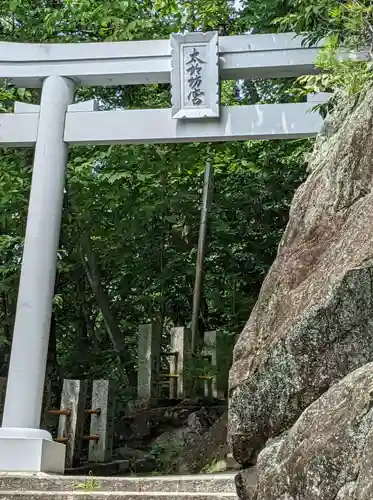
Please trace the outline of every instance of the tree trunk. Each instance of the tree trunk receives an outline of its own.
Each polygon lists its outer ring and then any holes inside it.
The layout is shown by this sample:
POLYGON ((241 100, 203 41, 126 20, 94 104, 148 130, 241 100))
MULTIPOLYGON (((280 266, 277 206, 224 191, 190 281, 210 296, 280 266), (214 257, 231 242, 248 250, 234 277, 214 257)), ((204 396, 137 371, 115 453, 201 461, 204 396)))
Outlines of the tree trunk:
POLYGON ((90 236, 84 233, 81 239, 81 248, 80 257, 86 273, 87 278, 102 314, 107 333, 115 351, 118 362, 118 367, 124 382, 128 384, 129 380, 126 371, 123 366, 123 360, 126 365, 130 366, 132 360, 128 352, 124 351, 123 346, 123 335, 117 324, 113 315, 110 309, 110 301, 104 290, 102 289, 99 269, 95 257, 90 236))

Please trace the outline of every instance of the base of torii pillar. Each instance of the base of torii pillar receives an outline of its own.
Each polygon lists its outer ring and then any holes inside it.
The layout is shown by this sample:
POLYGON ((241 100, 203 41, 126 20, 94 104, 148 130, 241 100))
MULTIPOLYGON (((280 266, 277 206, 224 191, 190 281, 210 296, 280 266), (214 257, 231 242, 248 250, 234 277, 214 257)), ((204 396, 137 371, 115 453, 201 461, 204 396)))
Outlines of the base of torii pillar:
POLYGON ((52 441, 49 433, 45 431, 36 429, 0 428, 0 471, 12 473, 44 473, 63 474, 65 465, 65 445, 52 441))

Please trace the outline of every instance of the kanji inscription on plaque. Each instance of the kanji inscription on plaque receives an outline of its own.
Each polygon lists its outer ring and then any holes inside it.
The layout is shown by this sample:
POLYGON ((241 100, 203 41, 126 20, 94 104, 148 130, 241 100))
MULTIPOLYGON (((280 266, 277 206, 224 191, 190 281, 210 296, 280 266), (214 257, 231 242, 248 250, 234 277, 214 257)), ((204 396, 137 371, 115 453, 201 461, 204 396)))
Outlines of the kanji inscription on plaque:
POLYGON ((207 33, 190 33, 183 35, 176 34, 171 36, 172 60, 171 80, 172 88, 172 117, 179 119, 219 118, 219 82, 218 49, 218 36, 216 32, 207 33))

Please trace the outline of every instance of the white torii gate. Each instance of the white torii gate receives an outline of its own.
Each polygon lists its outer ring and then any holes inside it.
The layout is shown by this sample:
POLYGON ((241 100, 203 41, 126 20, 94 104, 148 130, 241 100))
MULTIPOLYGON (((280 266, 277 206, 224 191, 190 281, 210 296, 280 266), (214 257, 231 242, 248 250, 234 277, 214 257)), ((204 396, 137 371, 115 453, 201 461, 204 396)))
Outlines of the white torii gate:
POLYGON ((301 138, 316 135, 322 125, 321 116, 308 111, 318 102, 325 102, 326 95, 316 95, 307 103, 220 107, 219 102, 219 79, 241 79, 294 77, 315 72, 314 61, 319 48, 305 48, 293 34, 251 35, 220 37, 214 32, 206 34, 194 33, 172 36, 171 40, 130 42, 70 44, 36 44, 0 43, 0 81, 7 80, 19 87, 42 88, 40 106, 16 103, 13 114, 0 114, 0 147, 36 147, 26 231, 3 422, 0 432, 0 471, 64 472, 65 446, 52 441, 49 433, 39 429, 54 287, 68 145, 221 141, 265 139, 301 138), (74 88, 78 85, 128 85, 172 82, 172 109, 98 111, 95 101, 74 104, 74 88))

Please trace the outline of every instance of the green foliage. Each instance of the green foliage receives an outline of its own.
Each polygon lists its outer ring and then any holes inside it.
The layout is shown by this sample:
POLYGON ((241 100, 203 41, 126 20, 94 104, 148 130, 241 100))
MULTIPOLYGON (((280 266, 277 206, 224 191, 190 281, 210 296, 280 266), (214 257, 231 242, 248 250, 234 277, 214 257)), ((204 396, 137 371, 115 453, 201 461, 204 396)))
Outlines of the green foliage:
POLYGON ((373 5, 371 0, 266 0, 243 0, 240 16, 235 20, 235 27, 240 31, 250 31, 254 33, 274 32, 294 32, 303 36, 304 45, 319 43, 322 39, 326 44, 316 62, 316 66, 320 69, 322 74, 303 77, 297 81, 296 87, 291 87, 285 92, 295 98, 304 99, 307 93, 316 92, 346 92, 351 95, 359 93, 364 87, 372 82, 373 34, 373 5), (363 49, 367 54, 369 59, 359 61, 353 54, 363 49), (345 52, 344 58, 340 57, 341 50, 345 52))
POLYGON ((31 92, 30 92, 23 88, 17 88, 6 85, 7 86, 0 87, 0 112, 7 112, 11 111, 12 105, 15 100, 25 101, 29 101, 31 97, 31 92))
POLYGON ((265 2, 262 0, 241 0, 242 9, 239 16, 235 20, 235 25, 236 29, 239 33, 250 31, 256 33, 269 33, 278 31, 278 27, 273 24, 274 19, 285 15, 294 10, 292 8, 293 0, 265 0, 265 2))
POLYGON ((201 469, 200 473, 204 473, 204 474, 220 472, 221 470, 221 461, 216 460, 218 459, 213 459, 211 463, 207 464, 201 469))
POLYGON ((75 485, 74 490, 81 491, 96 491, 100 489, 101 488, 101 484, 97 478, 93 477, 93 475, 91 471, 88 478, 81 483, 75 485))
POLYGON ((324 92, 339 92, 343 91, 350 95, 354 95, 358 94, 368 86, 373 80, 373 61, 362 61, 358 62, 354 61, 340 61, 336 55, 338 51, 326 47, 320 54, 316 62, 317 67, 323 72, 318 75, 310 75, 301 77, 297 80, 302 86, 303 93, 324 92))
POLYGON ((46 41, 71 42, 94 41, 111 41, 160 38, 166 34, 165 27, 159 18, 155 15, 151 1, 138 2, 134 0, 118 0, 111 2, 104 2, 97 0, 46 0, 38 2, 31 0, 4 0, 0 2, 2 21, 0 25, 0 38, 21 41, 46 41))
MULTIPOLYGON (((214 165, 214 191, 209 223, 200 329, 222 329, 230 339, 242 329, 255 302, 264 277, 276 254, 277 246, 287 221, 290 202, 294 191, 305 176, 304 154, 311 148, 312 141, 247 142, 219 144, 142 145, 70 148, 52 322, 56 331, 50 346, 55 371, 63 378, 116 378, 123 381, 123 371, 129 380, 121 394, 121 403, 130 396, 130 387, 136 383, 138 325, 154 320, 160 321, 165 327, 189 324, 191 318, 192 300, 204 165, 208 159, 214 165)), ((0 2, 0 39, 14 41, 77 42, 166 38, 171 32, 198 28, 213 29, 225 22, 232 32, 242 32, 252 27, 259 31, 266 31, 271 20, 287 13, 285 2, 271 0, 251 2, 240 14, 234 13, 231 1, 152 1, 120 0, 116 1, 4 0, 0 2)), ((14 151, 9 149, 0 154, 0 372, 6 374, 15 310, 32 166, 32 150, 14 151)), ((171 102, 169 85, 106 88, 78 88, 77 100, 97 98, 102 109, 166 107, 171 102)), ((248 104, 260 102, 293 102, 300 99, 298 91, 304 84, 282 79, 253 82, 224 82, 222 90, 223 104, 248 104)), ((7 87, 0 89, 0 111, 9 111, 15 100, 38 102, 38 92, 7 87)))
POLYGON ((293 0, 291 4, 291 9, 275 20, 275 25, 278 24, 283 30, 294 31, 297 33, 306 33, 305 42, 313 44, 324 38, 328 38, 332 37, 338 45, 344 45, 350 48, 355 48, 370 47, 372 42, 372 3, 368 0, 347 0, 342 2, 338 0, 293 0))
POLYGON ((158 473, 163 474, 172 472, 172 468, 177 458, 181 456, 185 446, 184 441, 176 440, 168 443, 167 447, 156 445, 153 446, 150 451, 150 455, 155 459, 155 467, 154 474, 158 473))
POLYGON ((335 0, 319 0, 315 1, 307 0, 296 0, 293 4, 294 12, 289 12, 275 20, 275 24, 286 30, 293 30, 298 33, 307 33, 303 42, 312 44, 324 39, 325 46, 316 61, 316 65, 320 70, 322 74, 303 77, 298 80, 305 93, 316 92, 336 92, 344 91, 351 95, 357 94, 373 81, 373 4, 368 0, 349 0, 342 2, 335 0), (362 50, 365 55, 359 54, 362 50))
POLYGON ((233 15, 234 0, 154 0, 154 9, 170 20, 172 25, 180 24, 189 31, 208 31, 217 30, 220 24, 228 25, 233 15))

